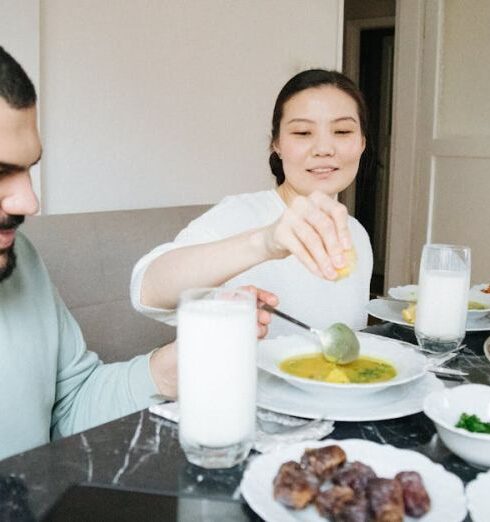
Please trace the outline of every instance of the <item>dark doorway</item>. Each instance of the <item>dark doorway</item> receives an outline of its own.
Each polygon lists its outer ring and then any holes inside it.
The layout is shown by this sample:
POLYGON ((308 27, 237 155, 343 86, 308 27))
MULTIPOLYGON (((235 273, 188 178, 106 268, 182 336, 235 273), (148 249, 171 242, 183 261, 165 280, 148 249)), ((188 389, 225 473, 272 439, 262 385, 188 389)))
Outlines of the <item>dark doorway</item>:
POLYGON ((389 178, 392 97, 394 36, 394 28, 379 28, 361 30, 359 74, 359 85, 365 96, 370 116, 370 128, 372 148, 372 159, 368 167, 359 172, 356 181, 355 216, 367 230, 373 247, 374 263, 371 290, 372 295, 381 295, 384 290, 384 275, 386 251, 386 233, 389 178))

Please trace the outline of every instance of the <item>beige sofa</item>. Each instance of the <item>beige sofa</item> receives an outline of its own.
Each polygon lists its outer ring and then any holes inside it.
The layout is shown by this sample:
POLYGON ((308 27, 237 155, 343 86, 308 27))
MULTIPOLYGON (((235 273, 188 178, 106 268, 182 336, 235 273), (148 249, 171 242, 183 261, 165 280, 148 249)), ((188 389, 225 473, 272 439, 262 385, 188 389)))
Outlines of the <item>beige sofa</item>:
POLYGON ((190 221, 205 211, 209 206, 188 206, 168 208, 43 216, 37 216, 27 219, 22 229, 35 245, 45 261, 53 281, 68 307, 80 324, 89 348, 99 353, 102 359, 107 362, 127 359, 137 354, 146 352, 175 338, 175 329, 142 316, 131 307, 129 296, 129 284, 132 268, 138 259, 156 245, 171 240, 190 221))

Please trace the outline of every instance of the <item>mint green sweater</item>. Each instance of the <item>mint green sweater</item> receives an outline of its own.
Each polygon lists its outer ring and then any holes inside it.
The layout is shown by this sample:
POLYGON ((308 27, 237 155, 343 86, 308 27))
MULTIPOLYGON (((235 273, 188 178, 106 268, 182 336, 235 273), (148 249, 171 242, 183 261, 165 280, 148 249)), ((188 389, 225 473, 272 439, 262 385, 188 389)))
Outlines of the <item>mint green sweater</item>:
POLYGON ((53 439, 69 435, 147 407, 156 401, 157 390, 151 378, 149 367, 149 355, 142 355, 123 363, 103 364, 95 353, 88 351, 78 325, 53 287, 43 262, 29 241, 19 233, 16 240, 17 266, 12 275, 0 283, 0 459, 48 442, 53 439))

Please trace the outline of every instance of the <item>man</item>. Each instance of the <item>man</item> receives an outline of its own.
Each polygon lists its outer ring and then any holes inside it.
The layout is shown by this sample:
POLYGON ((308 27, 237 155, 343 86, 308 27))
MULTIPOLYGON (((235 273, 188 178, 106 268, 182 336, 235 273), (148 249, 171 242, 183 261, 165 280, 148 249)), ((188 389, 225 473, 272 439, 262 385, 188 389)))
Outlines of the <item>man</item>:
MULTIPOLYGON (((147 407, 155 401, 157 393, 172 397, 176 395, 176 348, 174 343, 124 363, 103 364, 95 353, 88 351, 79 327, 52 285, 45 267, 32 245, 17 229, 27 215, 34 215, 38 209, 38 201, 32 189, 29 169, 40 160, 42 150, 36 122, 36 94, 33 84, 19 64, 0 46, 0 459, 50 441, 54 438, 68 435, 147 407)), ((265 334, 270 315, 261 310, 259 314, 261 333, 265 334)), ((266 292, 259 291, 259 297, 274 305, 277 299, 266 292)))

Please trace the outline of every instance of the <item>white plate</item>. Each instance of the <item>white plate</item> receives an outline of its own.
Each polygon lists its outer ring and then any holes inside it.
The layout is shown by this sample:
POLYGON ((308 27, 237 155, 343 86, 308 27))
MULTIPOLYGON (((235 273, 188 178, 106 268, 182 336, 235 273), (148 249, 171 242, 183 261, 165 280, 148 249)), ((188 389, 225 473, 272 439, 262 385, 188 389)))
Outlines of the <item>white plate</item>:
MULTIPOLYGON (((402 318, 401 311, 408 305, 404 302, 391 301, 383 299, 373 299, 368 303, 367 310, 370 315, 379 319, 412 328, 414 327, 402 318)), ((476 319, 468 319, 466 325, 466 332, 477 331, 486 331, 490 330, 490 315, 485 315, 476 319)))
MULTIPOLYGON (((487 288, 489 284, 481 284, 471 287, 468 299, 470 301, 478 302, 487 308, 480 310, 468 310, 468 319, 473 320, 483 317, 490 313, 490 295, 483 292, 480 290, 487 288)), ((417 301, 418 285, 405 285, 390 288, 388 291, 388 295, 394 299, 405 301, 417 301)))
POLYGON ((417 519, 405 517, 404 522, 419 520, 425 522, 461 522, 465 517, 467 512, 462 481, 455 475, 445 470, 440 464, 436 464, 426 457, 413 451, 399 449, 392 446, 359 439, 336 440, 329 439, 322 441, 303 442, 286 446, 274 452, 262 455, 254 459, 245 471, 240 488, 243 496, 251 508, 267 522, 296 522, 300 521, 317 522, 326 522, 318 514, 315 508, 311 506, 303 510, 296 511, 288 509, 273 499, 273 480, 281 464, 290 460, 298 461, 306 448, 322 447, 331 444, 338 444, 346 453, 349 461, 358 460, 370 466, 380 477, 393 478, 399 471, 410 470, 419 472, 431 499, 431 509, 423 518, 417 519))
POLYGON ((470 288, 469 295, 469 300, 478 302, 486 306, 488 311, 490 311, 490 293, 486 293, 481 291, 489 287, 489 283, 483 283, 481 284, 475 285, 470 288))
POLYGON ((374 383, 328 383, 294 376, 282 371, 279 366, 284 359, 295 356, 321 352, 317 341, 309 337, 298 335, 283 336, 273 339, 260 341, 258 351, 258 363, 259 368, 285 380, 290 384, 311 393, 328 397, 334 397, 339 400, 350 400, 354 397, 361 397, 415 380, 423 376, 426 372, 427 360, 424 355, 411 349, 395 340, 368 333, 359 332, 355 333, 360 343, 360 354, 381 359, 389 363, 395 368, 397 373, 395 377, 387 381, 374 383))
POLYGON ((405 285, 401 286, 393 287, 388 290, 388 295, 394 299, 405 301, 416 301, 417 297, 418 285, 405 285))
POLYGON ((264 371, 259 371, 258 381, 257 402, 258 406, 276 412, 311 419, 324 419, 355 422, 393 419, 417 413, 422 411, 424 398, 430 393, 444 388, 444 384, 432 374, 428 374, 424 377, 414 382, 408 384, 390 388, 379 393, 370 395, 363 398, 359 397, 349 403, 307 393, 264 371))
POLYGON ((488 472, 478 474, 476 478, 467 485, 466 489, 467 505, 473 522, 490 522, 490 497, 489 493, 490 489, 490 471, 488 472))

